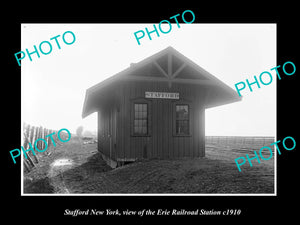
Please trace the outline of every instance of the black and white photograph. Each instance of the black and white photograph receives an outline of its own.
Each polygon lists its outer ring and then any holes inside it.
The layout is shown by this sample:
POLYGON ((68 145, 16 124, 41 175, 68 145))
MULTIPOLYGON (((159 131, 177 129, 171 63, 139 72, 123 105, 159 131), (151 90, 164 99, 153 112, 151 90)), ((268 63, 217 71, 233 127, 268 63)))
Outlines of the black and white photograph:
POLYGON ((226 2, 222 4, 215 2, 210 7, 202 2, 193 7, 173 2, 161 4, 139 2, 135 4, 114 2, 114 8, 99 2, 71 2, 51 3, 35 5, 25 2, 25 6, 5 7, 3 37, 3 77, 2 100, 3 142, 2 169, 4 176, 3 218, 13 224, 18 218, 22 223, 103 224, 163 224, 246 223, 272 223, 281 219, 292 221, 296 218, 298 207, 293 203, 297 196, 298 151, 297 146, 297 58, 296 43, 297 33, 295 5, 287 2, 270 5, 226 2))
POLYGON ((151 24, 21 24, 21 48, 25 53, 19 57, 22 65, 22 124, 23 148, 29 150, 22 156, 22 182, 21 189, 23 195, 228 195, 276 195, 276 148, 270 145, 276 141, 276 80, 268 76, 258 76, 266 70, 275 78, 276 72, 269 69, 276 67, 276 24, 186 24, 182 21, 179 28, 175 23, 169 24, 169 34, 159 33, 161 29, 151 24), (140 30, 147 34, 137 42, 135 32, 140 30), (270 147, 259 152, 264 145, 270 147), (30 144, 37 149, 30 151, 30 144))

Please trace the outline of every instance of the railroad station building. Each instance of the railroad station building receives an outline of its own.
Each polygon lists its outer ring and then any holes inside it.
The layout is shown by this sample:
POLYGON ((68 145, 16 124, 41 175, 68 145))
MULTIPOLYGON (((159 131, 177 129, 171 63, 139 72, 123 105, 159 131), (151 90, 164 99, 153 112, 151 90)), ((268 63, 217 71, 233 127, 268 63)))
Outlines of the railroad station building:
POLYGON ((111 167, 115 167, 125 163, 147 158, 167 159, 187 157, 205 157, 205 109, 235 102, 241 100, 236 91, 196 64, 173 48, 169 47, 137 63, 132 63, 128 68, 105 80, 87 89, 84 102, 82 114, 83 118, 94 112, 98 112, 98 150, 102 156, 111 167))

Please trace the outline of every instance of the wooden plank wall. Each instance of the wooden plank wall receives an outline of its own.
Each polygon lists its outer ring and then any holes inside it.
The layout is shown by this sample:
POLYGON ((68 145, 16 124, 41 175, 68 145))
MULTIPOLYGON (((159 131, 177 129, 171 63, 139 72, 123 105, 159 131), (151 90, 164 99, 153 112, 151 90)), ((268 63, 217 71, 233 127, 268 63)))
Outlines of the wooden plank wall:
POLYGON ((120 144, 120 140, 116 140, 118 135, 118 131, 120 124, 117 124, 118 116, 118 110, 120 99, 120 95, 119 86, 112 86, 111 90, 107 90, 106 94, 105 101, 99 102, 98 111, 98 151, 109 157, 114 160, 116 159, 116 149, 120 144), (112 149, 111 147, 112 144, 112 149))
POLYGON ((149 158, 168 158, 191 157, 195 157, 204 156, 205 146, 205 130, 204 117, 205 111, 203 105, 204 94, 201 88, 192 85, 174 84, 173 83, 170 89, 167 83, 162 83, 148 82, 144 83, 138 82, 124 82, 119 90, 121 95, 120 111, 118 114, 118 140, 117 145, 118 151, 117 158, 128 159, 142 158, 146 156, 149 158), (138 98, 144 98, 145 91, 176 92, 180 92, 180 99, 186 99, 192 101, 191 116, 191 129, 192 135, 189 137, 181 137, 173 136, 173 127, 174 107, 173 109, 174 100, 164 99, 149 99, 152 103, 152 131, 150 136, 146 137, 137 137, 131 136, 130 123, 131 100, 138 98))
POLYGON ((107 108, 109 107, 103 105, 99 111, 98 112, 98 151, 109 157, 110 155, 109 128, 109 121, 110 123, 109 117, 110 119, 109 114, 110 108, 107 108))

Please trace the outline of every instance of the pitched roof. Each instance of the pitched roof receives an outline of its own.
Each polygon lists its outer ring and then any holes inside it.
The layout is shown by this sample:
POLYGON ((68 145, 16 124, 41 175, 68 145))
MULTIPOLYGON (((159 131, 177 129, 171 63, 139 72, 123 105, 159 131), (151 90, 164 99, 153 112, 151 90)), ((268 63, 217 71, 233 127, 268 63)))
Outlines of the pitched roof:
POLYGON ((93 99, 106 87, 118 81, 122 80, 145 81, 149 81, 168 82, 192 84, 209 86, 210 90, 205 107, 207 108, 239 101, 241 100, 236 91, 235 91, 224 83, 195 63, 173 48, 169 47, 137 63, 133 63, 126 69, 99 83, 87 89, 83 109, 82 116, 83 118, 97 110, 93 106, 93 99))

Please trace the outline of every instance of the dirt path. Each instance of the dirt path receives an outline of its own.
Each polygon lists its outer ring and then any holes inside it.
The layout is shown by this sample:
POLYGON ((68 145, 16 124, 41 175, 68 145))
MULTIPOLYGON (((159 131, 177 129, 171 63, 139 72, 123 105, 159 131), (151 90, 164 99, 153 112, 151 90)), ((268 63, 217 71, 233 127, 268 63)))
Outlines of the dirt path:
POLYGON ((50 185, 54 187, 54 192, 57 193, 70 193, 64 182, 63 172, 72 168, 73 166, 74 168, 74 164, 73 160, 64 158, 59 158, 61 159, 57 159, 52 163, 51 163, 49 171, 47 175, 50 179, 50 185))
MULTIPOLYGON (((70 189, 65 183, 66 178, 64 174, 68 171, 85 164, 89 159, 93 155, 98 152, 96 144, 89 144, 85 145, 77 139, 72 139, 71 141, 46 150, 50 152, 49 156, 45 156, 36 166, 31 172, 24 174, 24 193, 72 193, 70 189)), ((105 167, 105 171, 111 170, 105 163, 100 164, 105 167)))

